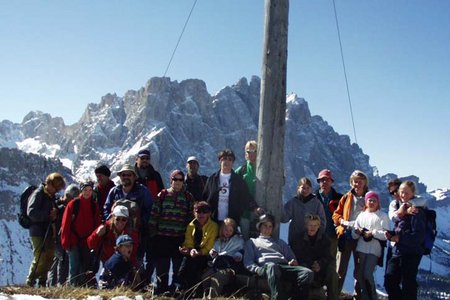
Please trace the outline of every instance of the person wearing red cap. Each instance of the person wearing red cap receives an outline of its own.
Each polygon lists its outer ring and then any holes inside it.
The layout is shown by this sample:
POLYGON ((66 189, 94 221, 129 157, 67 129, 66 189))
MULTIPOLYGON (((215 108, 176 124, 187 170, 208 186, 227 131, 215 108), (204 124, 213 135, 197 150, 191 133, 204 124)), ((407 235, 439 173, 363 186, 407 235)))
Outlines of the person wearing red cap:
POLYGON ((331 253, 332 257, 336 258, 338 241, 332 216, 337 207, 342 196, 342 194, 337 192, 332 186, 334 182, 334 180, 332 176, 332 172, 328 169, 324 169, 319 172, 317 178, 317 182, 319 185, 319 189, 315 193, 315 194, 322 204, 324 209, 327 223, 326 224, 325 233, 329 238, 331 243, 330 248, 331 253))

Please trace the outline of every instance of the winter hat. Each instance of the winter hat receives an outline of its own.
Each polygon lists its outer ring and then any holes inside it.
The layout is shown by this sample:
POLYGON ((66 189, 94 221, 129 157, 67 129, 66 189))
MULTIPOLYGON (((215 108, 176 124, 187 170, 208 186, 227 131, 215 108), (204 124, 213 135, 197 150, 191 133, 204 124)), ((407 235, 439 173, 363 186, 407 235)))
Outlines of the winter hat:
POLYGON ((109 168, 105 165, 99 165, 95 170, 95 174, 101 174, 107 176, 105 177, 109 177, 111 176, 111 172, 109 168))
POLYGON ((377 200, 377 209, 380 209, 381 207, 380 203, 379 196, 376 192, 372 191, 368 191, 365 195, 365 207, 368 207, 368 203, 369 199, 374 198, 377 200))
POLYGON ((133 166, 129 164, 125 164, 121 169, 122 170, 120 170, 116 173, 120 176, 121 173, 123 172, 130 171, 128 172, 133 172, 136 177, 136 174, 134 166, 133 166))
POLYGON ((146 156, 150 157, 151 155, 150 151, 146 149, 141 150, 139 151, 137 156, 140 157, 146 156))
POLYGON ((174 170, 172 171, 170 176, 171 180, 177 175, 181 175, 184 179, 184 173, 180 170, 176 169, 178 170, 174 170))
POLYGON ((115 217, 123 217, 128 218, 129 216, 129 212, 127 207, 122 205, 116 205, 112 213, 115 217))
POLYGON ((273 215, 269 214, 264 214, 260 216, 258 221, 256 225, 256 229, 259 231, 262 224, 267 222, 271 222, 274 227, 275 227, 275 217, 273 215))
POLYGON ((120 235, 116 240, 116 245, 117 247, 128 244, 134 244, 134 242, 132 238, 128 235, 124 234, 126 235, 120 235))
POLYGON ((375 198, 378 202, 379 200, 379 196, 376 192, 372 191, 368 191, 365 195, 365 200, 366 202, 371 198, 375 198))
POLYGON ((91 181, 88 181, 80 183, 80 191, 83 191, 84 189, 84 188, 88 187, 88 186, 92 188, 94 187, 94 183, 91 181))
POLYGON ((332 181, 334 182, 334 179, 333 179, 331 171, 328 169, 324 169, 320 171, 317 178, 317 182, 321 181, 319 180, 323 178, 328 178, 332 181))

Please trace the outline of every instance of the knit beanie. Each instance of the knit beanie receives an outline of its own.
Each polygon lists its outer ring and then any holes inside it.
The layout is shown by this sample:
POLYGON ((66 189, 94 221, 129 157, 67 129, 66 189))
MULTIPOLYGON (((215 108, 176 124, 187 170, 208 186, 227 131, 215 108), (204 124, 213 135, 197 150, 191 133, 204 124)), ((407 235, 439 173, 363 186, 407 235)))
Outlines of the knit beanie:
POLYGON ((111 175, 111 172, 109 168, 105 165, 99 165, 95 170, 95 174, 102 174, 108 177, 112 176, 111 175))
POLYGON ((89 186, 92 188, 94 187, 94 183, 91 181, 86 181, 88 182, 84 182, 80 183, 80 191, 81 191, 85 190, 83 189, 89 186))
POLYGON ((367 208, 369 199, 373 198, 377 200, 377 209, 381 209, 381 206, 379 196, 376 192, 372 191, 368 191, 365 195, 365 208, 366 206, 367 208))

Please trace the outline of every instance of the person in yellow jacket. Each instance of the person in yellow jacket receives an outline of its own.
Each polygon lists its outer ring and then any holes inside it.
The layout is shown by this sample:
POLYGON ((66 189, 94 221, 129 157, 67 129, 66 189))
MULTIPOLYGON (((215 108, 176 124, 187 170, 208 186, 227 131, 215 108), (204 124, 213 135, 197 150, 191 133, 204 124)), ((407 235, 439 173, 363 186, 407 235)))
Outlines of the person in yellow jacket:
POLYGON ((341 291, 344 283, 350 258, 353 252, 354 266, 354 271, 353 275, 355 280, 355 288, 357 299, 360 298, 360 292, 359 283, 357 280, 357 275, 358 261, 356 252, 357 240, 354 240, 351 235, 351 231, 354 225, 356 219, 360 212, 362 212, 365 202, 364 197, 368 190, 368 178, 366 174, 359 170, 355 170, 351 175, 349 180, 351 188, 351 190, 342 196, 336 209, 333 214, 332 218, 335 225, 338 241, 338 251, 336 259, 337 270, 339 278, 338 290, 341 291))
MULTIPOLYGON (((181 282, 181 289, 187 291, 201 280, 200 276, 207 267, 208 266, 209 252, 211 250, 218 235, 218 224, 211 219, 211 208, 208 203, 204 201, 201 201, 194 204, 194 220, 190 222, 186 230, 185 239, 183 244, 180 248, 180 251, 184 257, 178 274, 181 282)), ((201 295, 200 287, 196 292, 199 295, 201 295)))

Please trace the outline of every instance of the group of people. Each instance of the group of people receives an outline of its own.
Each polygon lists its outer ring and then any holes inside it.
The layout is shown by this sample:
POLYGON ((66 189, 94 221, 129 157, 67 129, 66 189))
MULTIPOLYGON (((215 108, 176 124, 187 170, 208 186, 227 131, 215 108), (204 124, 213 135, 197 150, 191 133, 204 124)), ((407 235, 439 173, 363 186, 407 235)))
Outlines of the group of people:
POLYGON ((107 166, 101 164, 95 169, 96 183, 89 181, 67 187, 61 200, 55 197, 66 186, 63 176, 57 173, 50 174, 42 185, 33 192, 28 201, 27 213, 32 222, 29 230, 33 249, 33 258, 27 279, 29 286, 63 285, 67 283, 76 286, 84 285, 105 288, 120 286, 144 287, 151 283, 152 273, 157 275, 155 294, 182 291, 187 297, 207 294, 214 297, 224 293, 226 286, 236 284, 235 278, 239 275, 265 280, 272 299, 307 299, 313 290, 326 291, 326 299, 338 299, 345 279, 350 258, 353 254, 356 299, 378 299, 373 275, 376 265, 382 262, 385 244, 388 240, 385 285, 390 299, 417 299, 416 275, 423 252, 421 246, 425 233, 424 202, 415 196, 414 182, 394 180, 388 184, 389 193, 394 197, 387 214, 382 211, 378 193, 369 190, 368 177, 364 172, 357 170, 350 175, 350 191, 342 195, 332 187, 334 181, 331 171, 327 169, 320 171, 316 180, 320 188, 313 192, 313 184, 306 176, 299 180, 295 196, 284 204, 280 221, 260 207, 255 200, 257 142, 249 141, 245 146, 246 163, 234 171, 235 154, 226 148, 217 155, 220 169, 209 177, 199 175, 199 160, 194 156, 188 157, 186 164, 187 174, 180 170, 173 170, 170 175, 170 187, 165 188, 161 176, 152 166, 150 151, 145 149, 138 152, 135 165, 124 164, 117 174, 120 180, 117 186, 110 178, 111 172, 107 166), (280 223, 289 222, 288 243, 273 236, 274 229, 280 223), (99 282, 94 276, 102 265, 99 282))

